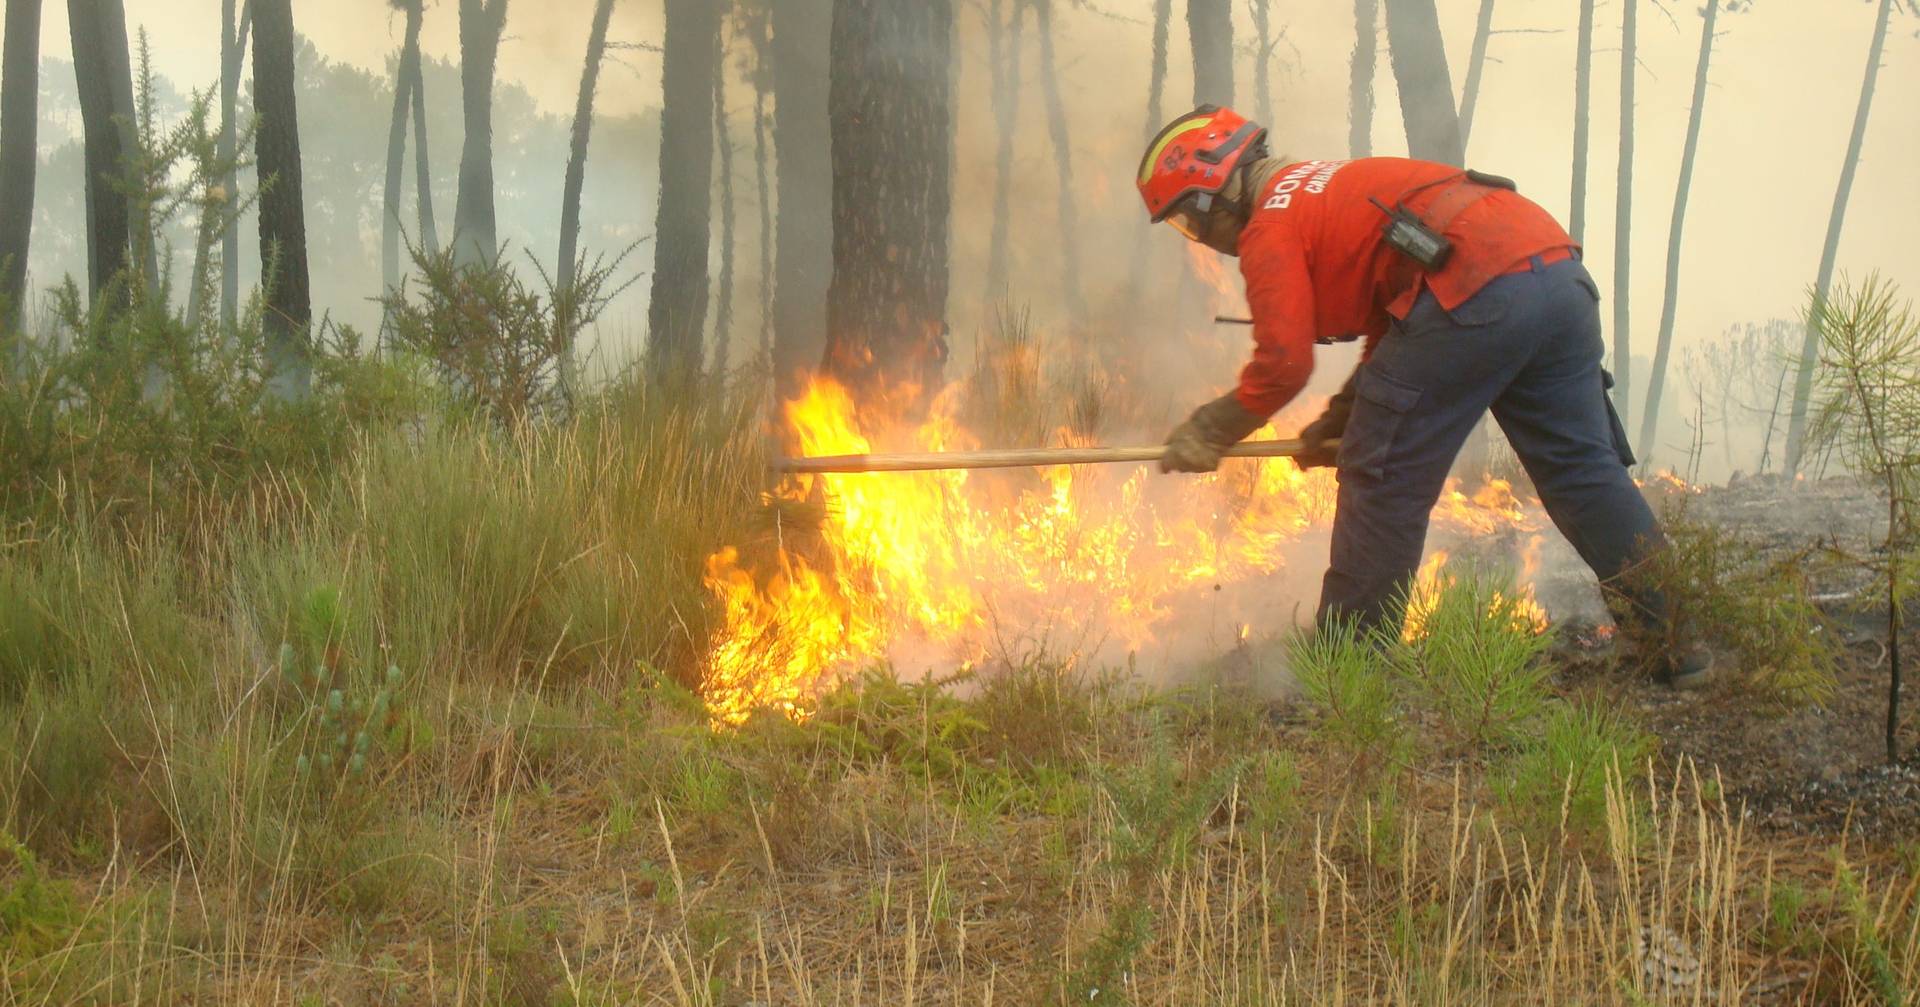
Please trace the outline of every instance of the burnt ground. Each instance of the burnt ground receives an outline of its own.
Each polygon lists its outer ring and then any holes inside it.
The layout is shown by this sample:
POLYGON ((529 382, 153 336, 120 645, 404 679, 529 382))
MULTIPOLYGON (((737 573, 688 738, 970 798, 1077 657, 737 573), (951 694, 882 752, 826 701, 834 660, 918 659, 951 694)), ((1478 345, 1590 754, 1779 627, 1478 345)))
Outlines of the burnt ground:
MULTIPOLYGON (((1690 757, 1703 773, 1718 773, 1726 800, 1762 832, 1810 835, 1851 835, 1896 842, 1920 838, 1920 691, 1911 685, 1918 638, 1903 640, 1908 684, 1903 701, 1900 761, 1887 762, 1885 727, 1889 669, 1884 600, 1874 604, 1869 575, 1845 561, 1821 565, 1811 583, 1830 630, 1844 641, 1844 655, 1832 699, 1820 705, 1785 708, 1744 686, 1736 662, 1719 654, 1715 685, 1696 692, 1678 693, 1622 667, 1605 632, 1578 618, 1562 624, 1559 684, 1571 692, 1598 692, 1660 739, 1661 759, 1673 763, 1690 757)), ((1691 517, 1735 528, 1764 552, 1798 552, 1819 546, 1859 555, 1883 525, 1878 496, 1849 479, 1796 484, 1762 478, 1704 491, 1685 502, 1691 517)))

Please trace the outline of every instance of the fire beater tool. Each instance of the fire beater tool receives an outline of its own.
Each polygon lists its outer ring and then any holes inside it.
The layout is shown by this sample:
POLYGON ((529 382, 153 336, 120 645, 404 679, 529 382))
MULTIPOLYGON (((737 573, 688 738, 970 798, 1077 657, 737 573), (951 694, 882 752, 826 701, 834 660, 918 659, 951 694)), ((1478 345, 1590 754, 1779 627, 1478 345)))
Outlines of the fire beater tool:
MULTIPOLYGON (((866 473, 924 471, 1149 462, 1158 461, 1167 449, 1163 446, 1008 449, 960 452, 868 454, 779 458, 772 465, 777 471, 788 473, 866 473)), ((1307 451, 1301 440, 1261 440, 1238 443, 1224 452, 1224 457, 1251 458, 1291 458, 1307 451)), ((1329 440, 1325 446, 1337 449, 1339 440, 1329 440)))

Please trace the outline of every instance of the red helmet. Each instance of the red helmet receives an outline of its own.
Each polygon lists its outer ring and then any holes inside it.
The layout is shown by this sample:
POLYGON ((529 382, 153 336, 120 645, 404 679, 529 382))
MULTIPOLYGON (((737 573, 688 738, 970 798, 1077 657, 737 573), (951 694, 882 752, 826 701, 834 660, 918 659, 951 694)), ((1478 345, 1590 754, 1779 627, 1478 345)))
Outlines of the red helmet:
POLYGON ((1227 183, 1235 169, 1254 152, 1264 150, 1265 128, 1249 121, 1230 109, 1205 104, 1169 124, 1153 139, 1140 165, 1136 182, 1153 221, 1159 222, 1187 207, 1202 216, 1211 211, 1213 199, 1227 183))

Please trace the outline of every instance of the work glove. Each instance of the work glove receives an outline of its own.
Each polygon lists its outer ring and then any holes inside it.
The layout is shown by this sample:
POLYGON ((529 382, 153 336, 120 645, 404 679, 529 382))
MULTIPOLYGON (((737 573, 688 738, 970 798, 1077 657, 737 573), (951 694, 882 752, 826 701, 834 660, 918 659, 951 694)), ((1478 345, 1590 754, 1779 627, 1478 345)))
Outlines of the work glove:
POLYGON ((1205 473, 1216 470, 1225 451, 1264 425, 1266 419, 1245 409, 1234 394, 1230 393, 1196 409, 1189 419, 1173 430, 1166 442, 1166 449, 1159 463, 1161 472, 1205 473))
POLYGON ((1299 435, 1305 449, 1294 458, 1300 468, 1331 467, 1336 464, 1339 446, 1327 444, 1342 437, 1353 409, 1357 376, 1357 370, 1338 394, 1331 398, 1321 416, 1304 428, 1299 435))

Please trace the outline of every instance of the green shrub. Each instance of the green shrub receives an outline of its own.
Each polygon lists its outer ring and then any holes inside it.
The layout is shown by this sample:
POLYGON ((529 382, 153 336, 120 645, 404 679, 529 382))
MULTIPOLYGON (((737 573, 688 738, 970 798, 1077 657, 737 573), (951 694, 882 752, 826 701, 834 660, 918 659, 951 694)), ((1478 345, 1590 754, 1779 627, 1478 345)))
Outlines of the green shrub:
MULTIPOLYGON (((1685 498, 1661 515, 1669 545, 1644 572, 1649 585, 1665 593, 1676 614, 1675 627, 1704 635, 1705 640, 1731 655, 1744 681, 1763 694, 1785 704, 1820 704, 1833 694, 1842 649, 1840 639, 1813 600, 1812 579, 1823 559, 1814 549, 1770 554, 1749 537, 1716 521, 1695 518, 1685 498)), ((1670 641, 1654 640, 1644 650, 1655 654, 1670 641)))
POLYGON ((1293 675, 1320 716, 1319 732, 1357 757, 1388 757, 1401 746, 1403 737, 1396 722, 1397 689, 1390 668, 1382 657, 1380 644, 1348 627, 1330 626, 1296 631, 1285 640, 1287 659, 1293 675))
POLYGON ((1292 754, 1285 750, 1275 749, 1262 752, 1254 758, 1243 791, 1243 800, 1248 808, 1250 830, 1257 833, 1272 833, 1289 823, 1301 810, 1301 776, 1292 754))
POLYGON ((992 757, 1011 761, 1015 767, 1025 771, 1072 761, 1076 748, 1091 736, 1096 726, 1096 706, 1102 699, 1102 688, 1073 667, 1034 661, 978 676, 979 693, 971 702, 984 727, 983 747, 992 757))
POLYGON ((383 675, 355 674, 317 662, 302 662, 291 643, 282 647, 277 668, 289 693, 299 705, 295 773, 302 782, 327 790, 369 786, 368 781, 379 773, 388 751, 403 739, 395 737, 403 718, 397 704, 402 702, 404 677, 398 666, 389 665, 383 675))
POLYGON ((557 284, 530 255, 527 260, 542 278, 544 289, 531 288, 507 262, 504 248, 481 263, 460 264, 454 250, 413 249, 416 274, 383 301, 394 346, 421 358, 458 402, 509 427, 531 418, 566 414, 578 390, 571 373, 574 344, 580 332, 593 324, 609 302, 634 281, 614 281, 631 247, 611 259, 577 263, 575 277, 569 285, 557 284))
POLYGON ((1533 623, 1531 603, 1511 583, 1471 570, 1459 574, 1449 573, 1444 584, 1423 604, 1418 627, 1386 651, 1393 670, 1414 684, 1422 697, 1439 713, 1447 730, 1462 744, 1475 747, 1511 742, 1522 726, 1539 715, 1547 702, 1549 668, 1542 658, 1552 645, 1551 631, 1540 632, 1533 623))
POLYGON ((1653 751, 1653 740, 1627 720, 1595 703, 1554 703, 1539 733, 1525 736, 1505 760, 1493 780, 1496 796, 1511 816, 1537 840, 1546 842, 1563 835, 1577 840, 1604 834, 1607 822, 1607 791, 1609 771, 1617 769, 1622 776, 1631 775, 1653 751))
POLYGON ((824 695, 809 727, 816 728, 844 761, 851 764, 892 763, 918 775, 952 780, 964 771, 968 751, 980 740, 987 728, 971 705, 950 692, 950 681, 929 678, 918 682, 901 682, 888 669, 875 667, 824 695))

